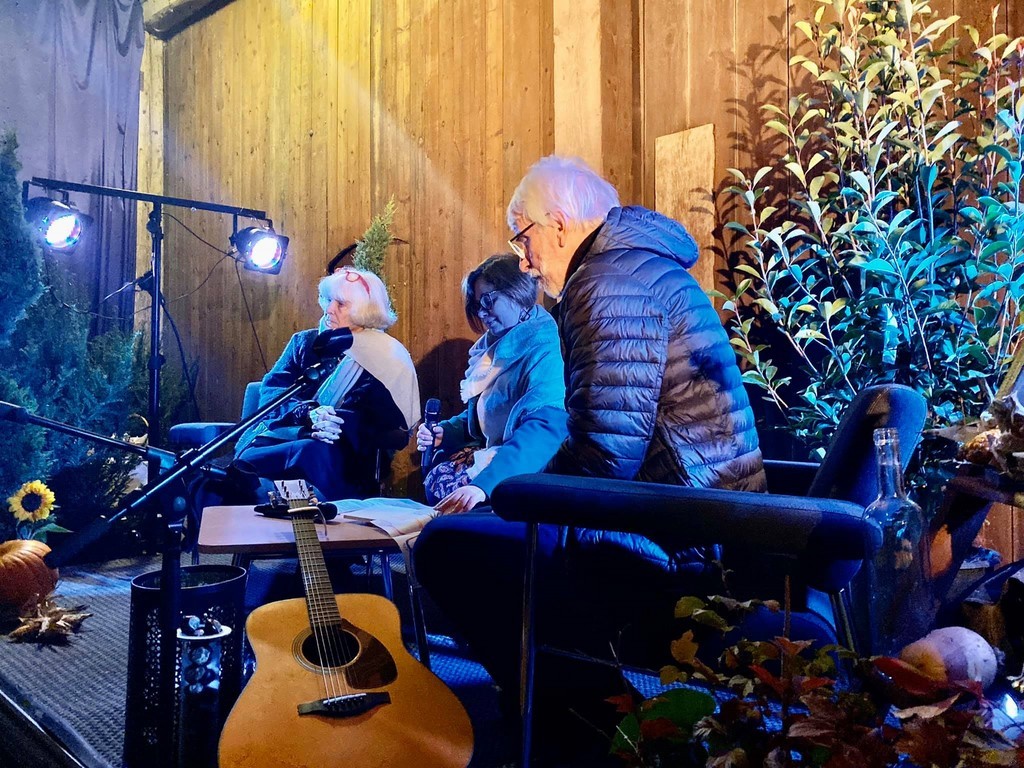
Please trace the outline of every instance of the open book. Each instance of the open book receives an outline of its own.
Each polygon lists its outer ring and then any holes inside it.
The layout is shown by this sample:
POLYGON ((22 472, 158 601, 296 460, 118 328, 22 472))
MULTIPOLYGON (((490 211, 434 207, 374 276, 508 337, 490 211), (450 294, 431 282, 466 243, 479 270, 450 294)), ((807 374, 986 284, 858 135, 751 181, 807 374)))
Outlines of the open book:
POLYGON ((361 500, 354 499, 331 502, 337 507, 339 518, 370 524, 384 531, 393 537, 403 536, 420 531, 437 513, 432 507, 410 499, 380 497, 361 500))

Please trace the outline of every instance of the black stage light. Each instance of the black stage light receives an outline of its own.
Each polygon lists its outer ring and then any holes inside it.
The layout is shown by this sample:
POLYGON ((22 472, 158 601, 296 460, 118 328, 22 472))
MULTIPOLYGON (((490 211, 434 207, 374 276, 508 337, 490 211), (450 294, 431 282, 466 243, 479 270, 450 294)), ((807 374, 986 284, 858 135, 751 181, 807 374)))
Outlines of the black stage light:
POLYGON ((70 252, 78 245, 84 232, 93 222, 93 218, 77 210, 74 206, 45 197, 36 197, 28 201, 25 211, 25 216, 31 227, 35 230, 46 247, 53 251, 70 252))
POLYGON ((233 234, 229 240, 238 253, 238 257, 246 269, 271 274, 278 274, 281 270, 286 255, 289 238, 275 232, 272 227, 247 227, 233 234))

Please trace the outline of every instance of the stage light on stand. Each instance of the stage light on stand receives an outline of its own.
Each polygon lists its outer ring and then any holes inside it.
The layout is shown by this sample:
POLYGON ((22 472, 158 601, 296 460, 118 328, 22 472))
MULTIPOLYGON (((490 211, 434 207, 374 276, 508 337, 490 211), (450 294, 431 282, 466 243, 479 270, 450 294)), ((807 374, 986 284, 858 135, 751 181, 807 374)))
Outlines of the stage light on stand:
POLYGON ((70 204, 45 197, 37 197, 28 201, 25 210, 25 216, 30 225, 38 234, 44 245, 52 251, 61 252, 70 252, 78 245, 84 232, 92 224, 93 218, 82 213, 70 204))
POLYGON ((238 258, 246 269, 271 274, 278 274, 281 270, 287 251, 288 238, 275 232, 273 228, 255 227, 247 227, 233 234, 230 240, 238 254, 238 258))

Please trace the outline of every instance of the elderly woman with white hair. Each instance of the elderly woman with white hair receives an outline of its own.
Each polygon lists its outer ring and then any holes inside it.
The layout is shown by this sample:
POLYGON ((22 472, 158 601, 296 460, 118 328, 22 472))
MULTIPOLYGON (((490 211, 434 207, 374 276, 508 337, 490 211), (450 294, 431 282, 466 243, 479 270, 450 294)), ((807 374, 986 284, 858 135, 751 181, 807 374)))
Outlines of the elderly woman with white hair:
POLYGON ((418 421, 419 389, 412 359, 403 345, 385 332, 397 320, 383 282, 372 272, 343 267, 319 282, 319 303, 323 313, 319 327, 294 334, 281 356, 262 381, 260 395, 261 408, 293 384, 301 373, 319 359, 312 352, 313 342, 320 331, 346 328, 352 330, 353 342, 330 375, 326 377, 311 400, 287 402, 245 433, 238 442, 232 467, 252 479, 304 479, 313 485, 321 499, 364 498, 378 494, 375 478, 377 450, 405 443, 408 430, 418 421))

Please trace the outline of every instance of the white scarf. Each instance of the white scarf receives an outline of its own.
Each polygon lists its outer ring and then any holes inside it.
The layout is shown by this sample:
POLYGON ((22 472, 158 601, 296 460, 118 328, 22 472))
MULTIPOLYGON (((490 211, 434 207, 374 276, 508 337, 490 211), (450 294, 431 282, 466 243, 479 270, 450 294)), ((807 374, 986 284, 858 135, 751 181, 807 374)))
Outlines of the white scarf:
POLYGON ((369 328, 363 329, 353 328, 353 344, 345 353, 343 359, 321 386, 316 395, 317 402, 326 405, 336 405, 354 384, 364 369, 385 386, 406 421, 406 428, 411 428, 419 419, 420 399, 417 376, 410 354, 402 344, 384 331, 369 328), (320 395, 331 399, 324 401, 320 395))

